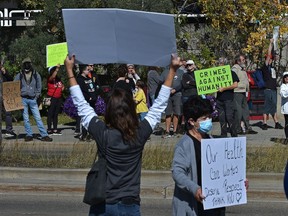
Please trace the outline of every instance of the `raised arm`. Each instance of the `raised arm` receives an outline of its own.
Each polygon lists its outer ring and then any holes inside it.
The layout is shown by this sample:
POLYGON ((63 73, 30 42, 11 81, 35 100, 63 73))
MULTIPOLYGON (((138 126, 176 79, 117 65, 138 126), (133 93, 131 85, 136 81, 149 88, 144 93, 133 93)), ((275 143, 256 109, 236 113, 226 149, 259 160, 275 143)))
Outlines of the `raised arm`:
POLYGON ((268 52, 265 60, 265 64, 268 65, 269 65, 269 61, 272 57, 272 51, 274 39, 272 38, 271 37, 269 47, 268 48, 268 52))

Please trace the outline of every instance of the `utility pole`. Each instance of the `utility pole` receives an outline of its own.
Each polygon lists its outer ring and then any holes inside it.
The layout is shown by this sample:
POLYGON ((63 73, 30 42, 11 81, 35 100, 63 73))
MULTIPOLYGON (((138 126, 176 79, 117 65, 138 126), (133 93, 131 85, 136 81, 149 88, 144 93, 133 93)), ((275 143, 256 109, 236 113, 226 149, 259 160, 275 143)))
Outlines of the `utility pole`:
POLYGON ((2 71, 3 61, 4 63, 3 59, 1 59, 0 72, 0 130, 1 128, 0 133, 0 155, 3 149, 2 142, 2 112, 3 96, 3 87, 2 83, 3 85, 2 71))

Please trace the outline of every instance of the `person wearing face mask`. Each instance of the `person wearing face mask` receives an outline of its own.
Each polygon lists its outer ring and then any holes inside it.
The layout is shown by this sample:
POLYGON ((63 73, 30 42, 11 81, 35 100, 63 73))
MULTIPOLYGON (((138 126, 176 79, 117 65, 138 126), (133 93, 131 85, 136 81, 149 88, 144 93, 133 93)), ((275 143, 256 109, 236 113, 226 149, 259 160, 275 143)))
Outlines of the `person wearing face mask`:
POLYGON ((172 177, 175 182, 175 186, 173 198, 173 216, 192 215, 202 215, 225 216, 225 208, 220 208, 209 210, 204 210, 202 203, 204 197, 202 193, 201 184, 202 181, 201 176, 201 140, 211 138, 209 134, 212 128, 212 120, 211 115, 213 111, 210 101, 199 96, 195 95, 188 98, 183 107, 183 112, 186 124, 186 133, 176 145, 175 147, 172 168, 172 177))
POLYGON ((22 68, 21 72, 16 75, 14 81, 20 81, 20 88, 22 100, 22 103, 24 107, 23 114, 23 118, 26 135, 24 140, 27 142, 33 140, 33 133, 30 122, 29 117, 29 107, 35 120, 41 136, 40 139, 42 141, 51 142, 54 140, 49 137, 47 132, 42 121, 37 102, 37 100, 40 96, 42 87, 42 83, 40 74, 35 70, 33 69, 31 59, 28 57, 22 61, 22 68))
POLYGON ((249 89, 249 80, 246 71, 246 60, 244 55, 240 54, 235 57, 235 63, 231 69, 233 71, 236 73, 239 79, 238 85, 234 90, 234 97, 235 119, 235 127, 238 134, 256 134, 259 132, 253 131, 249 123, 249 108, 247 102, 246 95, 248 95, 249 89), (242 131, 241 125, 241 121, 243 121, 245 126, 246 131, 242 131))

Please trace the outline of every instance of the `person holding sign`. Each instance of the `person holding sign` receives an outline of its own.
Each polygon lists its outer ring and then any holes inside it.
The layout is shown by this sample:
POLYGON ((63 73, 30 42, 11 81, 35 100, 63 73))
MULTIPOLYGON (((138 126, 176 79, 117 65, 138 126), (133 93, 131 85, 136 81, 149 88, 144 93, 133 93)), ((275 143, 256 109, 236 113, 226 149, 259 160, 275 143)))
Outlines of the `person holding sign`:
POLYGON ((193 215, 197 216, 198 215, 225 216, 225 208, 220 208, 209 210, 204 210, 203 207, 202 202, 205 197, 203 196, 201 186, 201 175, 202 177, 201 168, 201 139, 208 139, 211 137, 207 134, 212 128, 212 120, 211 115, 213 111, 210 101, 199 96, 191 96, 183 106, 183 112, 186 124, 187 132, 177 144, 176 144, 172 166, 172 176, 175 182, 175 186, 173 200, 173 216, 193 215))
POLYGON ((263 78, 265 82, 264 97, 264 104, 263 121, 262 130, 267 130, 268 128, 267 121, 270 113, 275 123, 275 129, 283 129, 284 127, 279 123, 277 115, 277 77, 273 62, 275 60, 275 56, 272 51, 273 49, 273 45, 274 39, 272 38, 271 37, 270 42, 268 49, 268 52, 266 56, 265 64, 263 65, 262 70, 263 78))
POLYGON ((105 115, 105 121, 101 120, 86 100, 85 100, 80 88, 74 76, 73 71, 75 60, 75 55, 72 58, 66 57, 65 64, 70 86, 70 92, 74 103, 82 120, 82 124, 89 132, 95 140, 97 144, 97 148, 101 154, 105 156, 107 163, 107 180, 105 185, 102 186, 106 188, 106 201, 99 204, 91 205, 89 214, 90 216, 103 215, 127 215, 140 216, 140 189, 141 161, 143 149, 146 142, 158 122, 160 122, 162 113, 166 108, 170 94, 172 82, 176 73, 177 68, 180 66, 180 58, 172 57, 169 72, 161 89, 157 98, 142 122, 139 122, 136 112, 136 106, 133 100, 133 96, 130 92, 120 88, 113 89, 109 98, 105 115), (105 130, 108 136, 103 135, 105 130))
POLYGON ((58 124, 58 114, 59 114, 62 102, 62 91, 64 90, 64 86, 60 78, 57 74, 59 70, 60 66, 60 63, 56 66, 48 68, 49 76, 47 80, 47 87, 48 93, 47 91, 47 96, 51 97, 51 105, 49 106, 47 120, 47 130, 48 134, 58 135, 62 135, 61 130, 60 132, 57 128, 58 124), (53 125, 53 131, 52 128, 52 123, 53 125))
MULTIPOLYGON (((235 72, 231 71, 232 79, 232 85, 225 87, 220 87, 218 90, 216 100, 216 108, 218 112, 220 126, 221 128, 221 137, 227 137, 228 130, 227 129, 229 126, 229 130, 231 137, 237 137, 236 126, 235 128, 234 119, 234 102, 233 104, 234 96, 234 90, 238 85, 239 79, 235 72)), ((219 66, 224 66, 227 62, 225 58, 220 58, 218 62, 219 66)))
MULTIPOLYGON (((14 137, 18 136, 14 133, 13 129, 12 120, 12 114, 11 112, 7 112, 5 108, 3 102, 2 104, 2 111, 5 115, 6 132, 5 135, 7 137, 14 137)), ((3 83, 4 82, 6 82, 13 81, 13 77, 11 76, 10 75, 6 69, 0 64, 0 69, 2 76, 3 83)))

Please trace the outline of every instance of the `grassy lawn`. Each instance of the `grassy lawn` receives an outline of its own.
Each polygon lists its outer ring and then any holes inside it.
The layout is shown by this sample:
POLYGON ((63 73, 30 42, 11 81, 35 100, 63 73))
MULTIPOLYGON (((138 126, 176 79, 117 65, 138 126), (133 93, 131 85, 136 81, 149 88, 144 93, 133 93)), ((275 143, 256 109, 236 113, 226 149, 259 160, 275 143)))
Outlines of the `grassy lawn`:
MULTIPOLYGON (((89 168, 95 156, 96 149, 95 144, 84 144, 74 143, 72 151, 64 153, 58 153, 56 154, 51 151, 42 151, 32 150, 29 152, 25 151, 24 147, 20 143, 12 149, 6 150, 0 153, 0 162, 1 166, 10 166, 14 167, 18 166, 23 167, 71 168, 89 168)), ((263 147, 259 148, 251 147, 247 147, 247 172, 284 172, 288 153, 288 147, 280 144, 272 147, 263 147)), ((173 157, 173 146, 159 145, 149 145, 145 147, 143 154, 143 159, 142 168, 148 170, 170 170, 173 157)))

